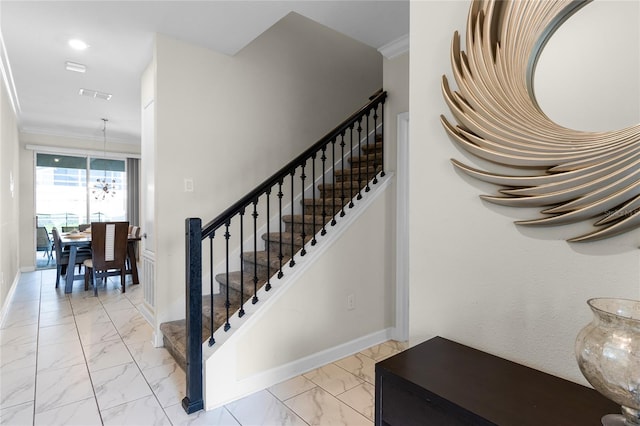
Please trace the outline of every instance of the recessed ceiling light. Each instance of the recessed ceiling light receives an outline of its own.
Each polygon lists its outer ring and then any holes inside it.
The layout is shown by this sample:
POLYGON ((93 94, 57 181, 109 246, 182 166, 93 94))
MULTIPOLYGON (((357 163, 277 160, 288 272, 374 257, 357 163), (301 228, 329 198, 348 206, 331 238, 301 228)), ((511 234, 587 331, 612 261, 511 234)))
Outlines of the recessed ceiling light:
POLYGON ((79 39, 69 39, 68 43, 73 49, 78 50, 84 50, 88 48, 89 46, 87 43, 79 39))
POLYGON ((65 66, 66 70, 75 72, 84 73, 86 72, 86 67, 85 65, 69 61, 65 61, 65 66))

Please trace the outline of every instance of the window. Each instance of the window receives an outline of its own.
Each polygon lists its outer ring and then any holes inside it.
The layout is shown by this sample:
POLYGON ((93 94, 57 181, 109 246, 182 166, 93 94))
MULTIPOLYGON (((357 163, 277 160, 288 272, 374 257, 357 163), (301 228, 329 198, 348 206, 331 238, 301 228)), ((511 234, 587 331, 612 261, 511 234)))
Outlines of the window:
POLYGON ((38 225, 47 227, 49 231, 54 226, 60 229, 94 221, 127 220, 126 206, 127 202, 126 160, 121 160, 38 153, 36 157, 36 183, 35 187, 37 220, 38 225), (109 183, 109 192, 105 193, 100 184, 104 180, 109 183))

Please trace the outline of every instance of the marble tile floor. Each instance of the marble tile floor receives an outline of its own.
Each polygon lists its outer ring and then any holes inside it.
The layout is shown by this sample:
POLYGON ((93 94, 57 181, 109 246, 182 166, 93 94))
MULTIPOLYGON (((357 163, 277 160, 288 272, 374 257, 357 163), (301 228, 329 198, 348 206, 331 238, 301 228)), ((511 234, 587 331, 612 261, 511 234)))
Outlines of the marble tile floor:
POLYGON ((180 404, 185 388, 185 375, 164 348, 154 348, 151 344, 152 329, 137 309, 142 301, 142 287, 129 284, 124 295, 119 291, 119 279, 111 279, 106 287, 100 287, 98 298, 93 297, 93 290, 85 292, 82 281, 77 281, 71 294, 65 296, 63 288, 55 289, 55 269, 23 273, 0 329, 0 425, 223 425, 335 425, 366 426, 373 425, 374 363, 405 349, 404 344, 389 341, 253 394, 217 409, 186 415, 180 404))

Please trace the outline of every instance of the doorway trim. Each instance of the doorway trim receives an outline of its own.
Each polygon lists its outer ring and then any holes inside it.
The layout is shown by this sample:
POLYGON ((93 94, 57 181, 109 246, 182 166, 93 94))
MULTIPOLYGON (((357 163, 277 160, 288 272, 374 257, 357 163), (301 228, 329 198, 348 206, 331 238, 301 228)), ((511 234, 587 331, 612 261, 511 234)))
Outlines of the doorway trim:
POLYGON ((410 288, 409 273, 410 263, 409 240, 410 236, 409 219, 409 111, 397 115, 397 153, 396 182, 396 291, 394 339, 400 341, 409 341, 409 294, 410 288))

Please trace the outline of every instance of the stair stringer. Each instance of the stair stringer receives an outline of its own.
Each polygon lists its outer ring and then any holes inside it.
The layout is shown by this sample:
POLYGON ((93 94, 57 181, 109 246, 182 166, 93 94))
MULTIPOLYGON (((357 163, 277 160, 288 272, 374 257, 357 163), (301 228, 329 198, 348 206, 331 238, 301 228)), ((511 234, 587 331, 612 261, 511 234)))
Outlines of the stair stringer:
MULTIPOLYGON (((205 341, 203 345, 203 368, 205 409, 210 410, 313 369, 390 339, 393 324, 381 323, 369 332, 352 337, 311 354, 305 355, 279 365, 247 373, 240 371, 239 358, 242 352, 241 346, 252 331, 263 324, 259 321, 274 311, 279 300, 287 295, 287 291, 300 290, 304 282, 304 276, 341 238, 356 222, 358 218, 374 210, 369 208, 377 201, 381 201, 375 205, 386 211, 393 200, 379 199, 390 193, 389 188, 394 181, 392 172, 383 177, 379 177, 377 185, 371 185, 371 191, 364 193, 361 200, 355 201, 354 209, 349 209, 344 217, 338 218, 337 222, 325 236, 316 235, 319 243, 310 250, 308 244, 306 257, 297 256, 295 267, 283 266, 283 279, 271 279, 273 288, 268 292, 263 288, 258 292, 259 304, 245 304, 245 315, 239 319, 237 312, 229 319, 232 327, 227 333, 220 328, 213 334, 216 342, 211 348, 205 341)), ((269 348, 256 348, 256 357, 265 356, 279 350, 273 346, 269 348)), ((335 302, 344 305, 345 299, 340 299, 335 302)), ((271 333, 279 333, 278 327, 274 327, 271 333)), ((298 341, 293 343, 299 345, 304 343, 298 341)), ((394 322, 392 313, 389 321, 394 322)), ((325 330, 327 334, 334 330, 325 330)))

